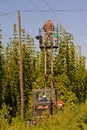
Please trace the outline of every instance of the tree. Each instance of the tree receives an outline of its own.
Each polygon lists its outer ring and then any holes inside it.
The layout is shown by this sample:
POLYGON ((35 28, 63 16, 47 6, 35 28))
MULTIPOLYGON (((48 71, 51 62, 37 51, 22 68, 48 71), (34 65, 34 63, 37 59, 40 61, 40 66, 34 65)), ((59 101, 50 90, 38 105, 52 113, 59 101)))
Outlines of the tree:
POLYGON ((2 96, 3 89, 4 75, 4 50, 2 44, 2 34, 1 23, 0 26, 0 98, 1 96, 0 101, 0 109, 2 104, 2 100, 3 94, 2 96))
MULTIPOLYGON (((85 57, 81 56, 81 50, 80 48, 78 52, 75 48, 75 46, 73 40, 73 38, 71 34, 67 32, 66 31, 62 26, 60 27, 61 35, 59 37, 60 41, 60 45, 59 52, 56 56, 54 64, 54 74, 57 78, 58 77, 64 76, 65 78, 65 84, 62 87, 64 90, 67 89, 67 91, 74 93, 80 102, 85 101, 86 97, 86 93, 87 93, 85 81, 86 77, 85 61, 85 57), (67 80, 66 82, 66 78, 67 76, 67 80), (68 83, 67 85, 66 83, 67 81, 68 83)), ((61 86, 62 82, 63 84, 62 78, 60 85, 61 86)), ((58 87, 59 89, 59 86, 58 87)))

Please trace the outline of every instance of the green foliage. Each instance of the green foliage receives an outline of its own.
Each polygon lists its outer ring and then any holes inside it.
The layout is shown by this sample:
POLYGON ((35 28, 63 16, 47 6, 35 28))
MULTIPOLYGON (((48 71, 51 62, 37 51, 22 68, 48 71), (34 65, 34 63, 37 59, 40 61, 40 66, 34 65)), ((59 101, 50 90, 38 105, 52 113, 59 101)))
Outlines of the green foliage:
MULTIPOLYGON (((58 36, 60 46, 58 52, 55 56, 54 61, 54 82, 58 95, 57 94, 58 99, 62 99, 64 103, 64 111, 59 113, 53 117, 50 117, 48 113, 47 112, 40 126, 35 126, 37 127, 31 126, 31 130, 50 130, 48 129, 57 130, 55 129, 64 130, 70 130, 68 129, 75 130, 86 130, 87 128, 87 109, 86 111, 87 106, 85 102, 87 98, 87 71, 85 67, 85 57, 81 56, 81 51, 80 47, 77 47, 78 51, 76 50, 72 35, 65 30, 61 25, 60 28, 60 34, 62 34, 58 36), (82 105, 77 105, 80 103, 82 105)), ((24 122, 21 122, 20 118, 16 117, 20 117, 21 99, 20 89, 20 85, 19 72, 20 71, 19 64, 20 64, 19 59, 19 49, 18 36, 17 32, 16 25, 14 25, 14 38, 10 39, 5 49, 6 51, 3 50, 2 43, 2 36, 0 33, 0 126, 1 130, 6 129, 20 130, 30 129, 26 127, 28 123, 24 122), (8 125, 10 121, 11 125, 8 125)), ((28 33, 26 36, 26 33, 24 29, 22 29, 22 52, 23 68, 23 72, 24 94, 25 116, 25 122, 31 116, 32 112, 32 96, 33 88, 43 88, 45 79, 44 72, 44 52, 39 51, 35 50, 34 40, 33 40, 28 33)), ((50 55, 50 51, 47 51, 47 75, 46 79, 47 87, 50 87, 50 81, 52 77, 51 78, 50 71, 51 67, 49 53, 50 55)))
POLYGON ((9 112, 11 108, 6 106, 6 104, 2 104, 2 107, 0 111, 0 129, 3 130, 8 128, 10 120, 11 120, 11 118, 9 114, 9 112))
POLYGON ((2 96, 3 85, 3 81, 5 77, 5 76, 4 69, 5 71, 4 65, 5 59, 3 58, 5 58, 3 54, 4 54, 4 49, 2 45, 2 34, 1 23, 0 26, 0 109, 3 102, 2 103, 3 94, 2 96))
POLYGON ((50 116, 48 112, 46 112, 43 114, 43 118, 38 120, 38 125, 37 123, 34 127, 34 125, 31 125, 30 128, 27 126, 27 122, 22 122, 19 117, 14 118, 13 117, 12 122, 9 126, 8 122, 9 116, 8 111, 5 104, 3 107, 3 111, 0 111, 0 129, 2 130, 6 129, 7 130, 29 130, 27 129, 36 130, 50 130, 48 129, 57 130, 55 129, 62 130, 86 130, 87 128, 87 100, 86 102, 79 105, 77 104, 73 106, 72 106, 69 104, 68 104, 65 106, 63 111, 57 111, 59 112, 55 114, 57 115, 50 116))
POLYGON ((60 44, 59 53, 56 55, 54 63, 54 73, 56 81, 57 84, 56 84, 59 95, 60 96, 65 95, 66 92, 68 95, 68 92, 74 94, 76 98, 77 98, 80 103, 85 101, 87 96, 87 86, 86 88, 87 72, 85 66, 85 57, 81 56, 81 48, 77 46, 78 52, 75 48, 75 45, 74 44, 72 35, 67 32, 66 31, 61 25, 60 28, 60 32, 61 34, 59 38, 60 38, 60 44))

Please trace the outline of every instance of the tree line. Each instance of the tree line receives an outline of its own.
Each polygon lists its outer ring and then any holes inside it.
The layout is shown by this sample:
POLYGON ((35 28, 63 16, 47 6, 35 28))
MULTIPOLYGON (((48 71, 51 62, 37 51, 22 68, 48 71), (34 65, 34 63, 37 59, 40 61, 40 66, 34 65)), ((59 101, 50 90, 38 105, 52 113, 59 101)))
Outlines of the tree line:
MULTIPOLYGON (((81 55, 81 49, 78 45, 78 47, 75 46, 74 40, 72 35, 64 29, 62 25, 59 26, 58 47, 59 45, 57 52, 55 53, 54 64, 54 79, 55 85, 58 95, 58 99, 62 99, 64 103, 64 105, 70 104, 70 105, 83 103, 86 101, 87 93, 87 72, 85 64, 86 64, 86 57, 81 55)), ((20 108, 21 110, 21 102, 20 87, 19 70, 20 72, 19 64, 20 66, 19 57, 19 50, 18 35, 17 28, 16 24, 14 24, 13 29, 13 37, 9 39, 9 41, 5 47, 3 46, 2 39, 3 35, 2 34, 2 29, 0 25, 0 110, 5 109, 5 105, 9 113, 10 119, 13 117, 19 117, 21 113, 20 108)), ((25 29, 21 29, 22 39, 22 47, 23 73, 24 93, 24 103, 25 119, 28 119, 31 114, 32 98, 32 93, 34 88, 42 88, 44 85, 43 81, 44 69, 44 59, 43 52, 40 51, 35 48, 35 44, 34 40, 30 35, 26 33, 25 29)), ((49 75, 48 83, 48 87, 50 87, 50 83, 49 81, 50 77, 49 75)))

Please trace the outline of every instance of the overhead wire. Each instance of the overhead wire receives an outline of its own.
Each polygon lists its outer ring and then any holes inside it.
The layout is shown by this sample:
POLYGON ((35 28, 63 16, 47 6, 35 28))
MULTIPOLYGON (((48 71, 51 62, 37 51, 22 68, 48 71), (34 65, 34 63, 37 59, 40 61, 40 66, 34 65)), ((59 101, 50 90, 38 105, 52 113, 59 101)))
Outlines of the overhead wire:
POLYGON ((47 6, 53 14, 55 18, 57 21, 58 23, 59 20, 55 13, 49 5, 47 1, 45 0, 43 0, 47 6))
POLYGON ((87 25, 87 24, 84 17, 82 9, 81 9, 79 0, 77 0, 77 4, 80 11, 81 16, 83 20, 85 28, 87 25))
MULTIPOLYGON (((78 5, 79 9, 71 10, 58 10, 56 9, 54 10, 51 8, 46 0, 43 0, 49 9, 50 10, 43 10, 38 7, 34 2, 32 2, 32 0, 31 1, 36 8, 39 10, 21 10, 19 11, 26 12, 38 12, 36 13, 41 12, 41 13, 44 12, 52 12, 54 16, 56 19, 57 21, 58 19, 55 13, 55 12, 59 12, 57 11, 62 12, 81 12, 81 16, 83 19, 85 26, 86 24, 86 22, 84 18, 83 11, 87 11, 87 9, 81 9, 79 2, 78 5)), ((1 13, 0 16, 9 15, 10 14, 17 13, 17 11, 10 11, 12 12, 1 13)))
POLYGON ((17 13, 17 11, 10 11, 12 12, 1 13, 0 16, 9 15, 10 14, 17 13))
MULTIPOLYGON (((10 15, 6 15, 7 18, 11 24, 14 24, 13 19, 12 21, 11 17, 8 16, 10 15)), ((1 15, 5 14, 1 12, 0 12, 1 15)), ((8 25, 12 26, 9 24, 8 24, 8 25)), ((2 21, 1 19, 0 22, 2 21)), ((9 14, 9 13, 8 12, 8 14, 9 14)), ((7 20, 6 19, 6 21, 7 21, 7 20)), ((6 29, 5 28, 5 30, 6 30, 6 29)), ((7 34, 6 33, 6 35, 7 35, 7 34)))
POLYGON ((38 9, 40 12, 43 19, 44 21, 44 16, 42 11, 40 11, 41 9, 35 4, 36 3, 32 1, 34 0, 30 0, 30 1, 34 7, 38 9))
MULTIPOLYGON (((12 23, 13 25, 15 22, 14 23, 12 19, 9 15, 9 14, 13 14, 14 12, 8 12, 6 13, 0 12, 0 16, 6 16, 8 20, 11 24, 9 24, 7 24, 11 26, 12 23)), ((16 12, 18 11, 14 11, 16 12)), ((2 21, 2 20, 1 19, 1 21, 2 21)), ((7 20, 6 19, 6 21, 7 21, 7 20)), ((6 30, 6 29, 5 28, 5 30, 6 30)), ((6 35, 7 35, 7 34, 6 33, 6 35)))
MULTIPOLYGON (((39 13, 40 12, 52 12, 54 14, 56 12, 69 12, 67 13, 72 12, 82 12, 80 11, 84 12, 87 12, 87 9, 82 9, 74 10, 76 9, 72 10, 66 10, 60 9, 62 10, 54 9, 48 10, 44 9, 46 10, 40 10, 42 9, 37 10, 33 9, 34 10, 29 9, 31 10, 27 9, 29 10, 18 10, 9 12, 1 13, 0 16, 8 15, 11 14, 19 12, 17 11, 24 12, 35 12, 39 13)), ((56 13, 55 15, 56 19, 57 19, 56 13)))
MULTIPOLYGON (((78 0, 76 1, 75 1, 77 5, 81 16, 84 24, 84 27, 87 28, 87 24, 84 16, 83 11, 87 11, 87 9, 82 9, 80 5, 80 1, 78 0)), ((86 48, 87 46, 85 44, 87 44, 87 43, 83 44, 85 45, 79 45, 83 48, 86 48)), ((87 33, 84 34, 87 35, 87 33)), ((82 44, 82 43, 81 42, 81 44, 82 44)), ((86 59, 87 61, 87 58, 86 59)))
MULTIPOLYGON (((7 43, 8 41, 9 43, 9 39, 12 38, 13 35, 12 30, 14 30, 10 27, 14 27, 13 26, 15 22, 13 22, 12 17, 11 19, 10 14, 16 13, 12 11, 13 12, 5 12, 7 13, 0 12, 0 16, 7 16, 5 17, 0 17, 1 26, 2 32, 1 31, 2 35, 2 45, 5 47, 7 43), (4 24, 5 24, 5 25, 4 26, 4 24)), ((12 16, 13 16, 13 15, 12 14, 12 16)))
MULTIPOLYGON (((13 23, 12 19, 7 15, 6 15, 8 19, 10 22, 11 23, 13 23)), ((1 11, 0 14, 3 14, 1 11)))

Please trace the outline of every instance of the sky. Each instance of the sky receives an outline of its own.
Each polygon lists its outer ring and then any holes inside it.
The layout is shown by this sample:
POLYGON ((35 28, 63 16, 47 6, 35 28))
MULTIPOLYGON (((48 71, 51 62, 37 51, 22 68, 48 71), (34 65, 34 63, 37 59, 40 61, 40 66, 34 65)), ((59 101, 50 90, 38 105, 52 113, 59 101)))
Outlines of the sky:
POLYGON ((57 24, 61 24, 66 30, 68 32, 72 34, 74 38, 75 44, 81 46, 82 54, 83 55, 87 57, 87 0, 24 0, 1 0, 0 3, 0 21, 2 28, 3 39, 4 43, 2 44, 6 45, 6 44, 9 40, 9 38, 13 36, 13 25, 16 24, 18 25, 18 16, 17 11, 20 11, 21 15, 21 27, 25 29, 28 34, 30 34, 31 37, 34 38, 35 43, 38 48, 38 42, 35 38, 35 37, 38 33, 39 28, 41 28, 46 20, 49 18, 50 18, 56 27, 57 24))

